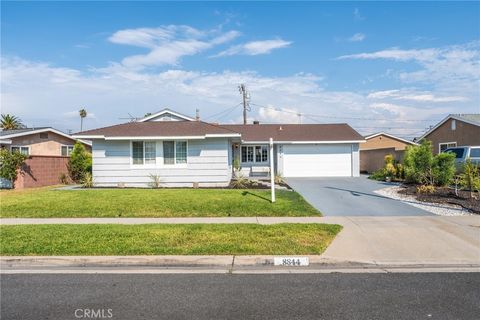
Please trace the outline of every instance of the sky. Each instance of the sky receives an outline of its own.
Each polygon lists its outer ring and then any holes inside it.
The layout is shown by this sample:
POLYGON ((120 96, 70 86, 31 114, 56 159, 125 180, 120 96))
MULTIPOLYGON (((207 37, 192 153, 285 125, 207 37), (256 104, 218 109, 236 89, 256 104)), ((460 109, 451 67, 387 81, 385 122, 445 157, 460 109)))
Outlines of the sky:
POLYGON ((249 121, 258 120, 263 123, 348 123, 363 134, 383 131, 410 139, 416 137, 450 113, 480 113, 480 2, 125 2, 83 2, 1 1, 1 97, 1 112, 17 115, 28 127, 51 126, 66 132, 77 132, 80 128, 79 109, 85 108, 88 113, 83 129, 91 129, 129 121, 130 117, 139 117, 167 108, 192 116, 198 108, 202 120, 223 123, 240 123, 242 119, 242 99, 237 86, 245 84, 249 94, 249 121))

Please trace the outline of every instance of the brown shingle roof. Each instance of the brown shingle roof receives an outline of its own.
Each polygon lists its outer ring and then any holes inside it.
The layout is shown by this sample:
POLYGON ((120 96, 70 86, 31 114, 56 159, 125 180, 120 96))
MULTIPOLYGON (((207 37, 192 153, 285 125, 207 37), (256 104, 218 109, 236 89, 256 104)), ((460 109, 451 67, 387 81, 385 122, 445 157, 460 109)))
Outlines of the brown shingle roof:
POLYGON ((222 126, 241 133, 243 141, 268 141, 270 137, 275 141, 351 141, 364 140, 363 136, 362 136, 347 124, 248 124, 246 125, 224 125, 222 126))
POLYGON ((85 131, 75 134, 76 137, 89 136, 121 137, 176 136, 203 136, 211 134, 224 134, 229 135, 239 133, 243 141, 268 141, 270 137, 275 141, 360 141, 365 139, 362 136, 347 124, 262 124, 232 125, 228 124, 222 125, 217 125, 199 121, 161 121, 155 122, 135 122, 117 125, 108 127, 85 131))
POLYGON ((230 129, 204 122, 198 121, 153 121, 151 122, 134 122, 122 124, 96 129, 80 132, 74 135, 77 136, 88 136, 101 135, 107 137, 137 137, 160 136, 203 136, 207 134, 233 134, 237 133, 230 129))

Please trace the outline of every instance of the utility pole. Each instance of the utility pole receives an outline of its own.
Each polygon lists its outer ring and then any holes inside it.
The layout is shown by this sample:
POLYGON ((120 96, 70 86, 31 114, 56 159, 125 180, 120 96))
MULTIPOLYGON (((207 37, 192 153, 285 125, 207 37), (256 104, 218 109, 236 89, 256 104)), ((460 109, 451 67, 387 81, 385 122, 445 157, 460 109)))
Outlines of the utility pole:
POLYGON ((243 103, 243 123, 244 125, 247 124, 247 117, 248 99, 247 92, 246 88, 244 84, 241 84, 239 87, 239 91, 241 95, 242 93, 243 103))

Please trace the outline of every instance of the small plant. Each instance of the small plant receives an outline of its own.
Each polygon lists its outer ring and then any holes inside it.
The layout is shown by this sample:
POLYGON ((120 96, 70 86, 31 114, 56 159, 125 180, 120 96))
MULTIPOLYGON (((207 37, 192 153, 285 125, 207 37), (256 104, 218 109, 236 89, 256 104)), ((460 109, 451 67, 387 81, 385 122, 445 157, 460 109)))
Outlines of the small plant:
POLYGON ((435 191, 435 187, 432 185, 419 185, 421 186, 417 186, 416 191, 417 193, 422 194, 433 194, 435 191))
POLYGON ((401 163, 397 163, 396 166, 396 178, 400 180, 404 180, 405 176, 404 171, 404 167, 401 163))
POLYGON ((150 180, 149 186, 152 188, 160 188, 161 186, 161 179, 159 175, 150 174, 149 177, 151 181, 150 180))
POLYGON ((276 184, 280 184, 284 183, 284 180, 282 176, 283 175, 277 174, 274 177, 274 183, 276 184))
POLYGON ((82 187, 85 188, 93 188, 94 186, 94 180, 92 175, 90 172, 86 172, 88 173, 85 173, 81 181, 82 187))
POLYGON ((60 173, 59 177, 59 181, 60 183, 66 185, 70 183, 69 178, 67 174, 65 173, 60 173))
POLYGON ((385 169, 383 168, 376 171, 375 171, 371 174, 370 174, 368 178, 374 180, 381 181, 385 181, 386 176, 385 169))
POLYGON ((248 187, 249 183, 249 179, 243 176, 239 176, 231 181, 231 187, 235 189, 244 189, 248 187))
POLYGON ((8 180, 14 183, 17 177, 18 170, 23 164, 27 158, 27 156, 18 152, 11 152, 5 149, 0 149, 0 177, 8 180))
POLYGON ((480 170, 479 166, 473 163, 469 157, 463 165, 463 171, 460 175, 460 185, 465 189, 470 190, 470 198, 474 198, 474 191, 480 192, 480 170))

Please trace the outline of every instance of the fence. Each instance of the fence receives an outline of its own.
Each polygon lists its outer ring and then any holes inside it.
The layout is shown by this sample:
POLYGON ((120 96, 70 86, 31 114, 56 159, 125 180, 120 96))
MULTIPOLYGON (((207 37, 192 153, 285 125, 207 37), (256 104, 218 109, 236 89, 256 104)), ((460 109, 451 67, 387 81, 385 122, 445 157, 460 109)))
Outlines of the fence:
POLYGON ((385 148, 381 149, 365 150, 360 150, 360 172, 366 172, 371 173, 381 168, 385 165, 384 159, 387 154, 392 154, 397 161, 401 162, 403 161, 404 151, 402 150, 395 150, 395 148, 385 148))

